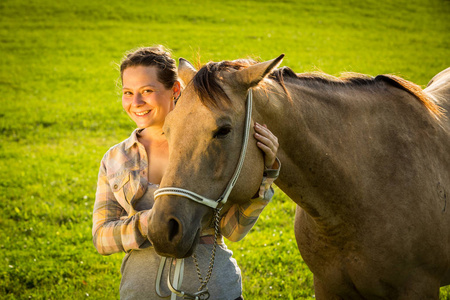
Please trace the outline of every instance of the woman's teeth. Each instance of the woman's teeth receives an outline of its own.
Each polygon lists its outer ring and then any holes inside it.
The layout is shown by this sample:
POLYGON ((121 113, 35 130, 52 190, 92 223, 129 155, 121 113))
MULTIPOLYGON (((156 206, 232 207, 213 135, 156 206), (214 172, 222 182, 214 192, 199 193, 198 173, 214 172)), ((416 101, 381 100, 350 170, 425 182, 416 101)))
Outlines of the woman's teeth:
POLYGON ((142 112, 136 112, 135 114, 139 116, 142 116, 147 114, 151 111, 149 110, 142 112))

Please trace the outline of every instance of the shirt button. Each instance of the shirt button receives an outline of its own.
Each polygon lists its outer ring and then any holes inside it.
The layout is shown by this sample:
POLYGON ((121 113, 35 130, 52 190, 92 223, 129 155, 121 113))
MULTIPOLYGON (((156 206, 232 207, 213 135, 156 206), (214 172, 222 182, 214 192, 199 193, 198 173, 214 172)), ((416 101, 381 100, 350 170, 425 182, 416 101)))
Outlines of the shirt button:
POLYGON ((114 184, 114 189, 117 189, 118 188, 118 184, 114 184))

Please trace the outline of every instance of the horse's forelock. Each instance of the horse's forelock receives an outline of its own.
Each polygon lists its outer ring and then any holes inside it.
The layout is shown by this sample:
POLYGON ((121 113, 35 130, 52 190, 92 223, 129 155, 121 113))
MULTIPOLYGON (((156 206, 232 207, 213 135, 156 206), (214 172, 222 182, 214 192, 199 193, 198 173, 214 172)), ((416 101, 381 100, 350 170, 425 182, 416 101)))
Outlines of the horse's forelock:
POLYGON ((221 109, 231 107, 232 103, 230 99, 218 82, 218 76, 219 72, 224 71, 240 70, 256 63, 256 61, 248 59, 240 59, 233 61, 210 62, 205 65, 197 72, 192 81, 193 87, 203 105, 210 108, 217 108, 221 109))

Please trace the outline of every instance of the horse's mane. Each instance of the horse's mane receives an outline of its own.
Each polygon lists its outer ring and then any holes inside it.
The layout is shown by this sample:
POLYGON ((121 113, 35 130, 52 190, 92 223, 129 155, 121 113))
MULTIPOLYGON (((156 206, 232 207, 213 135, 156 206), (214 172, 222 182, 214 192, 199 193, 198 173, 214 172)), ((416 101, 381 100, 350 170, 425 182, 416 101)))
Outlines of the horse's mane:
MULTIPOLYGON (((301 80, 307 84, 312 85, 319 83, 331 86, 345 86, 349 87, 368 86, 381 86, 380 83, 383 82, 404 90, 414 96, 424 104, 424 106, 437 115, 442 115, 442 111, 440 107, 431 100, 425 93, 420 86, 395 75, 379 75, 374 77, 358 73, 343 73, 339 78, 322 72, 306 73, 296 73, 288 67, 283 67, 273 71, 268 77, 274 80, 280 84, 290 101, 291 97, 285 85, 285 79, 301 80)), ((241 70, 257 63, 257 61, 250 59, 241 59, 232 61, 210 62, 201 68, 194 77, 192 81, 194 88, 203 104, 208 107, 222 108, 231 106, 231 101, 218 82, 218 73, 224 71, 241 70)))

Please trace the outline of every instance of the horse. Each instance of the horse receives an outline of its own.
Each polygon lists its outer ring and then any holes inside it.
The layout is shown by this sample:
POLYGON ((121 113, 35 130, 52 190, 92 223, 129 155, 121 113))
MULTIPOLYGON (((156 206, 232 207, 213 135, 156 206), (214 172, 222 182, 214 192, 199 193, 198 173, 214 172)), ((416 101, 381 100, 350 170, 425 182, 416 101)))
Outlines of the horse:
MULTIPOLYGON (((253 102, 251 121, 266 125, 278 137, 279 145, 278 157, 281 162, 281 172, 275 184, 297 204, 295 219, 295 236, 301 256, 313 274, 316 299, 438 299, 440 287, 450 284, 450 125, 448 117, 450 106, 450 68, 436 75, 424 89, 398 76, 390 75, 369 76, 355 73, 339 77, 314 73, 297 74, 287 67, 279 68, 283 55, 263 63, 241 59, 233 61, 210 62, 197 71, 188 61, 180 58, 179 75, 186 86, 174 110, 167 117, 163 129, 169 144, 169 164, 161 182, 161 188, 177 187, 216 200, 228 184, 237 164, 245 129, 245 99, 251 90, 253 102)), ((200 232, 210 225, 214 209, 189 200, 185 194, 162 194, 156 199, 148 234, 156 251, 162 255, 180 258, 191 256, 198 242, 200 232)), ((250 127, 250 135, 244 162, 239 177, 226 203, 221 203, 223 214, 232 204, 248 201, 258 189, 264 172, 262 153, 257 147, 250 127)))

